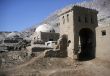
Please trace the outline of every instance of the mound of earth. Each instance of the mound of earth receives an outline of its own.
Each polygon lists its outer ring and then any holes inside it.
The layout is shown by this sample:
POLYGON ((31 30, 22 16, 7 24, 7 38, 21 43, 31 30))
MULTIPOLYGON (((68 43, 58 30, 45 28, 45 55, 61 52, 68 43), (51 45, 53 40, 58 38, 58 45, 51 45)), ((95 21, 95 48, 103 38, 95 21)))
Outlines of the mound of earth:
POLYGON ((5 76, 109 76, 110 74, 110 63, 109 61, 105 61, 100 59, 96 59, 98 58, 92 60, 86 61, 75 61, 70 58, 48 58, 38 57, 34 57, 34 58, 27 62, 13 68, 7 68, 3 71, 0 72, 2 72, 0 76, 2 75, 5 76))

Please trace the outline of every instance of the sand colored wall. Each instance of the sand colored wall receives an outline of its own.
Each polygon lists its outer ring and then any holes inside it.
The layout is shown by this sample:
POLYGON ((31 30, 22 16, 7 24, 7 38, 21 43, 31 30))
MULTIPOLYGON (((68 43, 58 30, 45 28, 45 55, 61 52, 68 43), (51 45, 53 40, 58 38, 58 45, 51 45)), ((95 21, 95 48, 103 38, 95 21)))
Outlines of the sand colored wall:
POLYGON ((95 30, 97 30, 96 33, 96 38, 97 44, 96 47, 97 45, 96 50, 97 50, 96 53, 96 57, 106 60, 110 61, 110 26, 105 26, 107 27, 99 27, 95 30), (103 35, 102 37, 102 31, 106 31, 106 35, 103 35))
MULTIPOLYGON (((90 9, 77 6, 74 6, 74 7, 67 9, 63 9, 59 14, 60 29, 60 35, 65 34, 69 35, 68 36, 68 40, 72 41, 71 42, 68 48, 68 57, 74 58, 73 50, 76 49, 78 49, 79 35, 79 31, 84 28, 88 28, 92 30, 94 33, 95 35, 95 29, 97 26, 98 25, 97 20, 97 13, 99 13, 95 10, 90 9), (85 23, 84 20, 85 16, 87 16, 88 23, 85 23), (91 23, 90 21, 91 17, 93 17, 94 23, 91 23), (78 21, 78 17, 81 16, 81 20, 83 21, 79 22, 78 21), (69 16, 67 18, 67 14, 69 16), (69 20, 68 22, 68 18, 69 17, 69 20)), ((95 38, 94 36, 94 40, 95 42, 95 38)), ((95 44, 94 45, 95 47, 95 44)))
POLYGON ((69 57, 73 58, 73 52, 74 46, 73 48, 74 44, 74 35, 73 31, 74 33, 73 27, 74 29, 73 24, 73 11, 72 10, 65 10, 67 9, 63 10, 62 11, 60 14, 59 18, 60 26, 59 25, 60 29, 60 35, 66 34, 68 36, 68 40, 72 41, 71 42, 67 49, 69 50, 67 50, 68 54, 68 58, 69 57), (67 14, 69 19, 67 22, 67 14), (63 22, 62 18, 63 19, 64 16, 64 24, 63 22), (66 13, 63 14, 63 12, 65 12, 66 11, 66 13))
POLYGON ((79 41, 79 34, 80 30, 85 29, 85 28, 90 30, 94 33, 94 37, 93 42, 94 43, 93 46, 96 47, 96 30, 94 29, 98 26, 97 17, 97 13, 99 13, 95 10, 90 9, 82 7, 76 7, 72 10, 74 10, 74 17, 73 15, 74 21, 74 49, 78 49, 79 41), (87 22, 85 22, 85 21, 85 16, 87 20, 87 22), (78 19, 78 18, 80 17, 80 23, 78 19), (91 22, 91 17, 93 20, 92 21, 94 22, 91 22))
POLYGON ((59 38, 59 33, 46 32, 42 32, 40 33, 41 39, 42 40, 45 42, 53 40, 51 41, 57 41, 59 38))

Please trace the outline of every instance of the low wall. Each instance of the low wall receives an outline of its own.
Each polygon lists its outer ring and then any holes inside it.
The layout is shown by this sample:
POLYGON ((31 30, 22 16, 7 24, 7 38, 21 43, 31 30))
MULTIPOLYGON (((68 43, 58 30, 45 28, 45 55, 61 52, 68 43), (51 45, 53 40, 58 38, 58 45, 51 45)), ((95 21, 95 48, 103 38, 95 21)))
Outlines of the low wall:
POLYGON ((96 30, 96 57, 104 60, 110 61, 110 26, 105 26, 107 27, 98 27, 96 30), (105 31, 105 34, 101 32, 105 31))

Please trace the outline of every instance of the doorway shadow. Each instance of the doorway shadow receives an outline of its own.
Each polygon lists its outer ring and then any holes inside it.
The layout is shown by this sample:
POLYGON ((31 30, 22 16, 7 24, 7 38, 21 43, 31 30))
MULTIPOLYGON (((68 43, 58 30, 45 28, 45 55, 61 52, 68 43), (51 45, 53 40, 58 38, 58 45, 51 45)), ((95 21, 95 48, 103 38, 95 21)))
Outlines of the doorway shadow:
POLYGON ((85 58, 75 59, 78 61, 89 61, 95 59, 95 57, 91 58, 85 58))
POLYGON ((81 51, 78 55, 78 60, 82 61, 86 61, 94 59, 95 57, 96 47, 95 49, 96 42, 96 38, 95 34, 91 29, 87 28, 82 28, 84 29, 81 29, 79 33, 80 38, 81 50, 80 48, 81 51))

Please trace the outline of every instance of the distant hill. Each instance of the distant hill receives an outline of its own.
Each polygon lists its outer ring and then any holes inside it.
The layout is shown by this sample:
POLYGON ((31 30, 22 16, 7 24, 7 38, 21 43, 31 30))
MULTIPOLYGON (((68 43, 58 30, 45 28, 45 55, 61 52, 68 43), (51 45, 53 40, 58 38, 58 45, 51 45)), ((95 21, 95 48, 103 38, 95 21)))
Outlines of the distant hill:
POLYGON ((12 33, 10 32, 0 32, 0 41, 6 37, 9 33, 12 33))

